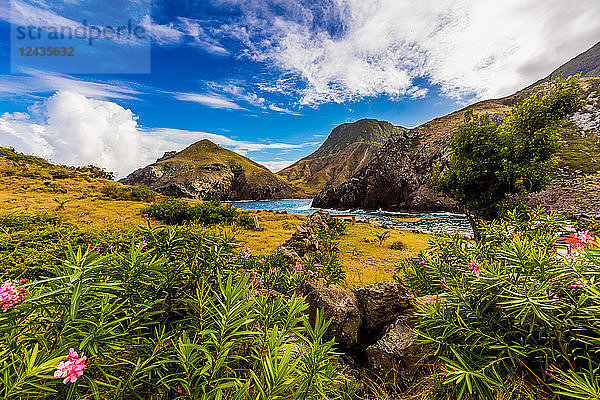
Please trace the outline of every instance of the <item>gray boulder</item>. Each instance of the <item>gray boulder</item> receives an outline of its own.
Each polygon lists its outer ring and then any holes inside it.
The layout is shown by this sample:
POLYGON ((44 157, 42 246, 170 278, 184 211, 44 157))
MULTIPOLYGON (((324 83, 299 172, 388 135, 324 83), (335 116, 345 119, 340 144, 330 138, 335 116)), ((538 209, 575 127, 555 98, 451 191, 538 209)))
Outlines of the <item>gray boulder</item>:
POLYGON ((336 342, 344 349, 349 349, 358 343, 358 331, 363 319, 363 314, 358 302, 357 297, 355 293, 340 286, 336 285, 326 285, 322 279, 316 280, 310 279, 303 285, 302 289, 306 295, 306 299, 309 305, 308 313, 312 322, 318 309, 323 309, 324 313, 325 319, 331 321, 329 328, 326 334, 325 339, 329 340, 335 338, 336 342))
POLYGON ((404 370, 410 370, 414 368, 419 358, 419 347, 417 343, 418 336, 408 325, 410 317, 406 316, 399 316, 395 322, 386 328, 382 337, 377 341, 366 349, 366 360, 368 367, 381 375, 385 375, 391 371, 396 371, 400 368, 404 370))
POLYGON ((382 282, 372 285, 356 289, 354 289, 364 316, 361 329, 368 335, 378 335, 385 326, 395 321, 398 316, 405 315, 410 312, 413 308, 414 297, 403 286, 396 282, 382 282))

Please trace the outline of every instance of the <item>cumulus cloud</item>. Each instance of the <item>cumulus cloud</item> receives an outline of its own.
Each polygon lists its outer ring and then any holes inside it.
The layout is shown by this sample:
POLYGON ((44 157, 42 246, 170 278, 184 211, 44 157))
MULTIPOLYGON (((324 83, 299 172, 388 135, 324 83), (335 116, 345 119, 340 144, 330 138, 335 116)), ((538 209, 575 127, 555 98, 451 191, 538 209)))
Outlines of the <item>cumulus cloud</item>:
POLYGON ((391 98, 424 96, 427 91, 416 82, 420 77, 440 86, 444 93, 457 97, 474 95, 480 98, 506 95, 523 87, 550 73, 556 67, 595 44, 600 36, 600 2, 593 0, 570 2, 562 0, 423 0, 329 0, 317 1, 295 0, 271 0, 260 2, 249 0, 219 0, 220 6, 239 9, 241 16, 224 25, 220 33, 237 40, 245 46, 239 56, 270 64, 282 71, 273 82, 262 82, 262 88, 283 93, 298 93, 301 104, 313 105, 328 102, 343 102, 371 96, 385 95, 391 98))
POLYGON ((235 140, 223 135, 204 132, 162 128, 144 129, 139 127, 136 116, 131 111, 111 101, 92 99, 78 93, 66 91, 59 91, 38 106, 30 108, 30 113, 3 113, 0 117, 0 142, 6 146, 11 146, 22 152, 36 154, 56 162, 72 165, 82 165, 95 164, 115 173, 119 177, 123 177, 135 169, 153 162, 166 151, 180 150, 201 139, 207 139, 238 152, 251 152, 299 149, 308 144, 262 143, 235 140))

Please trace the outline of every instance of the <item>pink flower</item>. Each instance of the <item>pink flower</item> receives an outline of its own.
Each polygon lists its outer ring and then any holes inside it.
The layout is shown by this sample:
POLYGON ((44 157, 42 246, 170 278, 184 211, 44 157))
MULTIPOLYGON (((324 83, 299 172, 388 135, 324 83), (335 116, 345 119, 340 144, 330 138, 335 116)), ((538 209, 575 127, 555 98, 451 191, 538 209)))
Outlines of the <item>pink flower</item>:
POLYGON ((472 273, 477 277, 479 277, 482 271, 481 266, 476 260, 471 260, 469 264, 469 266, 472 270, 472 273))
POLYGON ((300 264, 296 264, 294 268, 296 272, 301 272, 303 270, 303 266, 300 264))
POLYGON ((20 279, 18 280, 8 280, 3 283, 0 287, 0 305, 3 309, 3 312, 5 312, 10 308, 16 305, 21 303, 26 293, 26 288, 20 284, 27 281, 24 279, 20 279))
POLYGON ((259 276, 257 271, 254 271, 252 272, 253 276, 251 280, 253 282, 259 285, 259 286, 264 284, 264 280, 263 278, 259 276))
POLYGON ((442 283, 445 283, 446 282, 446 278, 444 277, 442 277, 441 280, 442 283))
POLYGON ((264 264, 265 260, 266 259, 262 258, 257 261, 262 264, 263 262, 264 264))
POLYGON ((553 379, 557 379, 556 378, 554 375, 557 371, 552 369, 550 366, 547 366, 547 368, 545 372, 546 375, 553 379))
POLYGON ((76 361, 79 357, 77 352, 72 348, 69 349, 69 353, 64 359, 68 361, 76 361))
POLYGON ((575 242, 570 243, 568 247, 568 256, 571 258, 576 258, 582 255, 584 251, 585 247, 587 247, 597 240, 591 235, 590 235, 588 231, 582 231, 580 232, 576 232, 574 235, 575 242))
POLYGON ((569 287, 573 288, 577 287, 582 288, 586 286, 589 282, 588 280, 581 278, 569 278, 569 280, 573 282, 569 287))
POLYGON ((579 232, 576 232, 574 236, 578 243, 579 243, 584 246, 590 245, 592 243, 596 240, 593 236, 589 234, 589 231, 583 231, 579 232))
POLYGON ((83 371, 86 367, 85 363, 86 357, 82 354, 80 358, 73 348, 69 348, 69 354, 62 359, 65 361, 61 361, 57 366, 57 370, 53 373, 55 378, 63 378, 63 384, 72 383, 76 381, 80 377, 83 375, 83 371))
POLYGON ((245 247, 243 248, 242 249, 242 258, 247 259, 251 256, 251 250, 249 248, 245 247))
POLYGON ((138 246, 136 247, 140 248, 143 248, 147 246, 147 242, 145 240, 141 240, 143 241, 138 242, 138 246))
POLYGON ((183 394, 183 390, 181 386, 178 386, 176 390, 176 393, 181 394, 183 394))
POLYGON ((157 345, 157 350, 159 350, 166 347, 170 346, 172 344, 168 343, 165 339, 165 341, 159 342, 157 345))

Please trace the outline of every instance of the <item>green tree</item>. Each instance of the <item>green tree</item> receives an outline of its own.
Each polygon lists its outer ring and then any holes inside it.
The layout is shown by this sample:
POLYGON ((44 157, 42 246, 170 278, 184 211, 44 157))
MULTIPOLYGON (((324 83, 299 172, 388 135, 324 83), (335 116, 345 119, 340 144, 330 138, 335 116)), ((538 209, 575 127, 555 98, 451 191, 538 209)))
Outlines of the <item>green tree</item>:
POLYGON ((585 103, 582 99, 580 80, 578 75, 565 79, 560 77, 553 81, 547 89, 526 99, 512 108, 503 125, 499 126, 490 119, 488 114, 477 115, 471 110, 466 111, 464 123, 460 125, 449 143, 452 155, 446 166, 439 164, 431 179, 434 186, 438 191, 458 201, 464 208, 472 228, 476 240, 480 239, 478 219, 492 219, 498 216, 503 204, 512 195, 521 195, 541 190, 549 184, 550 180, 549 172, 556 166, 558 160, 556 155, 562 143, 557 131, 560 123, 570 114, 581 109, 585 103))

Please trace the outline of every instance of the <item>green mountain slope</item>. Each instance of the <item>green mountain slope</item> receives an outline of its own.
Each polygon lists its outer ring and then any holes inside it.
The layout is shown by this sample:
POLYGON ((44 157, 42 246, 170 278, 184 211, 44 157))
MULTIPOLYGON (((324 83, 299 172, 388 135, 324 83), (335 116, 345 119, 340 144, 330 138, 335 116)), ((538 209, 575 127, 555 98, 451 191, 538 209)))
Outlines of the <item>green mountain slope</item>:
POLYGON ((241 155, 217 145, 208 140, 202 140, 177 153, 171 152, 167 153, 153 164, 135 171, 120 182, 132 185, 143 184, 160 193, 167 195, 200 199, 235 200, 271 199, 293 197, 295 192, 291 187, 263 166, 241 155))
POLYGON ((546 82, 553 77, 557 77, 561 75, 566 77, 580 73, 581 73, 582 77, 600 77, 600 42, 599 42, 588 50, 575 57, 552 72, 549 76, 542 79, 530 86, 531 87, 539 85, 541 83, 546 82))

